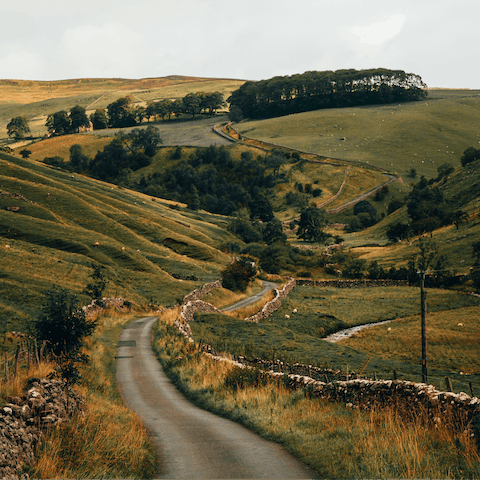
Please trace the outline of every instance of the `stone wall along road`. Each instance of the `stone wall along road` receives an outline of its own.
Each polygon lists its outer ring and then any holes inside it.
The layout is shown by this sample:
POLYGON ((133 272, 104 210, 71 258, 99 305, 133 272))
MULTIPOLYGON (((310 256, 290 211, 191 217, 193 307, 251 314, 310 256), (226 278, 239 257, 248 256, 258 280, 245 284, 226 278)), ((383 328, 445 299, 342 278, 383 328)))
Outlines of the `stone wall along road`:
POLYGON ((238 424, 200 409, 189 402, 170 381, 155 357, 151 348, 151 328, 157 318, 144 318, 131 323, 123 332, 120 340, 117 359, 117 382, 122 395, 127 405, 137 413, 149 431, 158 451, 160 462, 158 478, 226 478, 317 478, 317 474, 302 464, 279 445, 265 440, 238 424))

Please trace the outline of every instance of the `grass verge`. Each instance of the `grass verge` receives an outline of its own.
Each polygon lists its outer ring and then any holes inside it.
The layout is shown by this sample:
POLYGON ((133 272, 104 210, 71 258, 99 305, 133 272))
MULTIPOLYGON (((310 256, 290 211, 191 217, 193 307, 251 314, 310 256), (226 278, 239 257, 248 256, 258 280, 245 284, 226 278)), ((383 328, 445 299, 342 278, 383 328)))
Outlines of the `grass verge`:
POLYGON ((37 463, 28 473, 33 478, 152 478, 157 470, 157 460, 154 448, 147 436, 147 432, 136 415, 124 406, 121 397, 116 388, 115 376, 116 364, 115 357, 119 334, 127 324, 139 315, 121 315, 110 312, 99 317, 99 325, 94 335, 88 339, 87 349, 91 360, 83 371, 84 381, 80 390, 86 397, 88 408, 88 416, 75 418, 65 427, 49 431, 37 453, 37 463))
POLYGON ((334 404, 311 397, 304 390, 290 391, 283 384, 267 380, 259 372, 248 376, 250 380, 240 381, 241 375, 231 363, 217 361, 198 352, 195 346, 188 342, 178 334, 172 324, 178 312, 170 311, 161 316, 154 328, 154 350, 169 376, 188 398, 201 407, 243 424, 268 439, 280 443, 301 460, 315 469, 322 478, 475 478, 480 474, 480 457, 476 445, 469 436, 442 426, 435 429, 426 428, 424 420, 420 417, 413 423, 402 422, 394 411, 375 411, 368 413, 348 409, 339 404, 334 404))

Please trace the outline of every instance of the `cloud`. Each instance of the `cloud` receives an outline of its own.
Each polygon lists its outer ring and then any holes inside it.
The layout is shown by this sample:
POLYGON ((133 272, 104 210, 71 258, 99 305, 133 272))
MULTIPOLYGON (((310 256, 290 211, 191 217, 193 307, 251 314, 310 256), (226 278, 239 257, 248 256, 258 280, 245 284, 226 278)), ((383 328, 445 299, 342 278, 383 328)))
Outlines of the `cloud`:
POLYGON ((6 55, 0 59, 0 65, 3 72, 8 72, 8 77, 3 77, 1 78, 22 79, 28 78, 32 79, 32 71, 36 72, 37 78, 41 78, 46 67, 42 54, 39 52, 33 52, 28 50, 18 49, 15 48, 6 55))
POLYGON ((353 34, 359 37, 361 42, 371 45, 379 45, 388 39, 397 35, 402 29, 406 19, 405 15, 397 14, 398 15, 393 15, 380 22, 373 23, 366 26, 356 26, 350 29, 353 34))
POLYGON ((58 58, 64 69, 69 71, 71 76, 81 77, 98 76, 101 71, 101 76, 131 76, 140 66, 144 50, 143 37, 117 22, 112 22, 101 26, 85 25, 66 30, 63 34, 57 54, 58 58))

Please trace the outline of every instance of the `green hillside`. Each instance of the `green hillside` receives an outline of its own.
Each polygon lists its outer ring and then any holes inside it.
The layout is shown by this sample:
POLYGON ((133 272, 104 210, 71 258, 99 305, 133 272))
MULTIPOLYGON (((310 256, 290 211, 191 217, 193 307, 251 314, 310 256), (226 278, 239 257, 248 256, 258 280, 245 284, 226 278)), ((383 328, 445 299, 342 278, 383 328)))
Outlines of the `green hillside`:
MULTIPOLYGON (((37 162, 0 153, 0 320, 9 330, 23 327, 30 318, 35 317, 42 300, 42 293, 54 284, 67 288, 74 293, 81 294, 94 264, 101 265, 108 282, 106 296, 122 296, 140 304, 151 302, 164 306, 175 304, 177 300, 201 284, 218 278, 218 272, 230 259, 218 249, 224 242, 237 240, 222 227, 226 221, 218 216, 193 214, 170 202, 158 200, 135 192, 49 167, 37 162), (184 281, 181 277, 197 278, 197 281, 184 281)), ((87 302, 89 298, 80 296, 81 300, 87 302)))
POLYGON ((276 118, 256 121, 245 121, 235 126, 242 135, 265 141, 286 146, 307 152, 311 152, 328 157, 366 162, 404 176, 414 167, 419 176, 424 175, 428 178, 436 176, 437 167, 446 162, 456 166, 463 151, 470 146, 480 144, 480 91, 472 90, 431 90, 424 101, 401 104, 319 110, 276 118))

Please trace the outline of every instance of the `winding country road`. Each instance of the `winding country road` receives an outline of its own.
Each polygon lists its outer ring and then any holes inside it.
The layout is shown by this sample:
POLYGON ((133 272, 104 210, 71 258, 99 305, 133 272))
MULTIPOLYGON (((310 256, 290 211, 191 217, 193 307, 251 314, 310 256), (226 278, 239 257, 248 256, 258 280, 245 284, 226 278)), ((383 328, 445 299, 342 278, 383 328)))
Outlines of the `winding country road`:
POLYGON ((262 298, 268 291, 272 290, 278 286, 277 284, 270 282, 262 281, 264 288, 262 291, 250 297, 248 297, 230 306, 221 310, 227 312, 243 308, 253 304, 258 301, 262 299, 262 298))
POLYGON ((157 478, 193 478, 197 479, 230 478, 317 478, 317 474, 294 458, 280 445, 267 441, 238 424, 200 409, 189 402, 176 388, 164 373, 151 348, 151 329, 156 317, 140 319, 128 325, 121 336, 117 355, 117 383, 126 404, 137 413, 149 432, 159 454, 159 472, 157 478))

